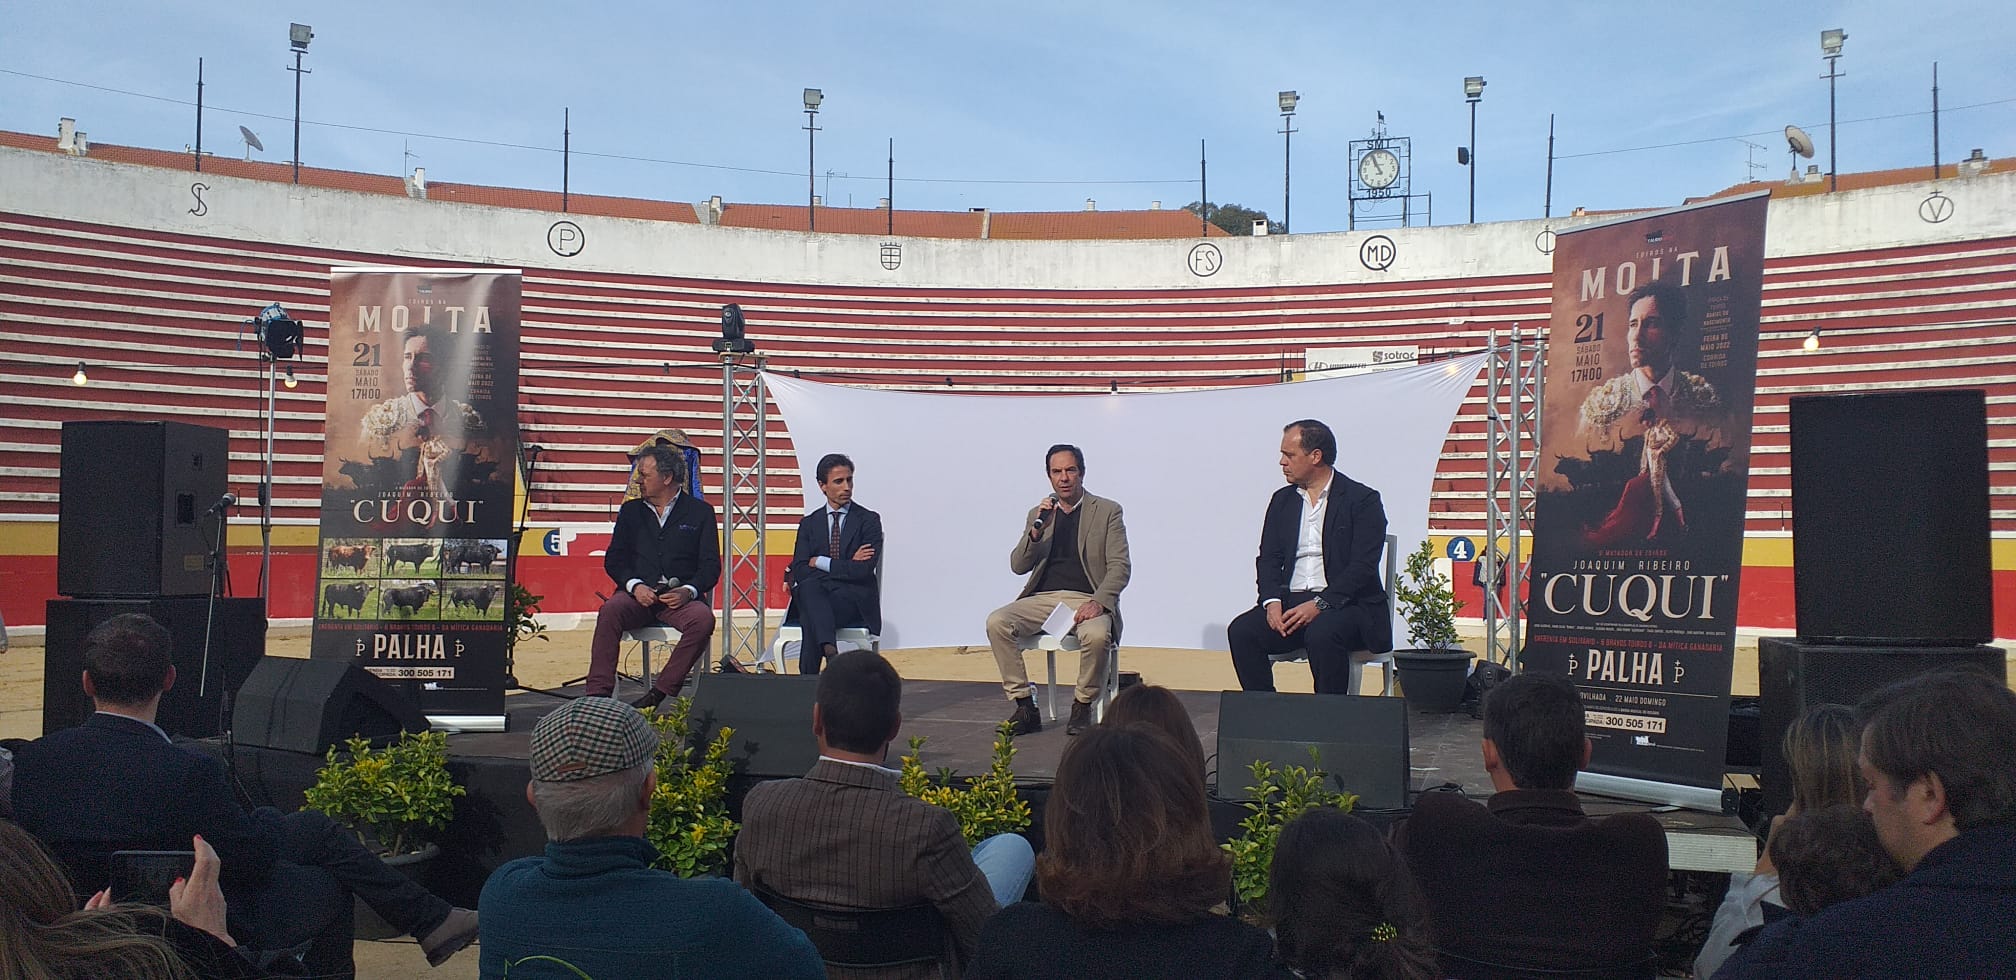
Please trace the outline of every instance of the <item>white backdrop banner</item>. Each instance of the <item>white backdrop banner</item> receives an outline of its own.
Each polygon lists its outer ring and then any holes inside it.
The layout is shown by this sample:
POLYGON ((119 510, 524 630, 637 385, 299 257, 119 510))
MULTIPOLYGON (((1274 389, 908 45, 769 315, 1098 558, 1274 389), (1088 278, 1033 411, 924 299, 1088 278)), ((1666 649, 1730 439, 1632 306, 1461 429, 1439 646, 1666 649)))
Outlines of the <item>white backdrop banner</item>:
POLYGON ((1122 504, 1132 557, 1132 577, 1121 598, 1125 646, 1224 650, 1228 622, 1256 602, 1255 562, 1266 501, 1283 482, 1277 452, 1283 425, 1301 418, 1321 419, 1336 430, 1341 471, 1379 491, 1403 555, 1424 538, 1433 477, 1454 417, 1485 361, 1481 355, 1339 379, 1184 393, 1037 396, 948 394, 864 389, 765 375, 799 458, 808 508, 822 503, 813 469, 824 453, 844 452, 856 463, 856 500, 881 514, 885 530, 882 643, 887 648, 984 645, 987 614, 1015 598, 1022 584, 1007 562, 1028 510, 1050 493, 1044 453, 1052 443, 1075 443, 1085 454, 1085 488, 1122 504))

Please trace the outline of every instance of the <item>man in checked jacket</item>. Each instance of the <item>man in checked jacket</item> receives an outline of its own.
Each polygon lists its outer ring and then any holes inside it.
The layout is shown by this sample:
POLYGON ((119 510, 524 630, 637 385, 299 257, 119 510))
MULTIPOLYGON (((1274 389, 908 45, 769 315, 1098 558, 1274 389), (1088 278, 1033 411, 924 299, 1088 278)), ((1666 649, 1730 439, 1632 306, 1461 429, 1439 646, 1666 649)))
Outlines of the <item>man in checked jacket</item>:
MULTIPOLYGON (((864 910, 896 908, 930 902, 941 911, 962 963, 972 955, 983 922, 1002 906, 1020 900, 1033 874, 1034 854, 1027 841, 1015 834, 996 835, 968 849, 954 814, 905 795, 898 786, 898 773, 881 765, 900 727, 901 677, 877 652, 851 651, 830 659, 820 676, 811 725, 820 747, 820 758, 805 778, 764 782, 750 791, 743 806, 743 826, 735 847, 734 878, 753 891, 761 889, 807 905, 864 910)), ((881 970, 828 969, 833 980, 900 980, 937 975, 934 964, 922 964, 881 970)))

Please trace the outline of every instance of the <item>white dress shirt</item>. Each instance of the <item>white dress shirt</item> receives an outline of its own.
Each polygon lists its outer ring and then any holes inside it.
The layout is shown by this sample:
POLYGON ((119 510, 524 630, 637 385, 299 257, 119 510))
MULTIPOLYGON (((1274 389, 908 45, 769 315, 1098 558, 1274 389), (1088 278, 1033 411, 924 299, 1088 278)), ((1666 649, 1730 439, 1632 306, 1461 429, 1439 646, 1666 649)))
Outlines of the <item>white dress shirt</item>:
MULTIPOLYGON (((1302 508, 1296 555, 1287 590, 1292 593, 1322 592, 1328 587, 1323 558, 1323 529, 1330 491, 1334 481, 1334 473, 1311 504, 1305 491, 1298 490, 1302 508)), ((1282 601, 1278 599, 1268 599, 1270 603, 1282 601)))

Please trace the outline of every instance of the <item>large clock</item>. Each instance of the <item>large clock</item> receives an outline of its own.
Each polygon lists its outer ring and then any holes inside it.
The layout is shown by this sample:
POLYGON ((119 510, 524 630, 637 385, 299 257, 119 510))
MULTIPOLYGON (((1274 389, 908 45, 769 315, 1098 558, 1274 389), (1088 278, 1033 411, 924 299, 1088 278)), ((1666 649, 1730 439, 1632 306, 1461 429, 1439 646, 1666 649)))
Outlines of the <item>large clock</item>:
POLYGON ((1359 159, 1358 172, 1361 183, 1370 190, 1381 190, 1391 186, 1400 177, 1400 163, 1398 157, 1390 150, 1383 148, 1376 148, 1363 154, 1359 159))

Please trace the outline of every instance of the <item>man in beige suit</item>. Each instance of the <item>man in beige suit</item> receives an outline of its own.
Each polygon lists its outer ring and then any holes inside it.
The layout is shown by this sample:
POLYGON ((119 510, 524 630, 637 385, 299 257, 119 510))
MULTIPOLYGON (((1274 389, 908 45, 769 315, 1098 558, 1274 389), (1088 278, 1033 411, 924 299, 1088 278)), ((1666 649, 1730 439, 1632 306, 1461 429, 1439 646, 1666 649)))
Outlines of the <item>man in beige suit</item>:
POLYGON ((1045 458, 1053 493, 1031 510, 1009 560, 1012 572, 1030 575, 1018 599, 990 614, 986 628, 1008 698, 1016 705, 1009 721, 1016 736, 1042 728, 1018 642, 1038 632, 1059 603, 1074 611, 1072 632, 1080 642, 1079 672, 1067 734, 1079 734, 1090 722, 1090 704, 1100 694, 1107 659, 1121 629, 1117 601, 1132 572, 1122 510, 1117 502, 1087 493, 1083 488, 1084 462, 1082 451, 1071 444, 1052 445, 1045 458))

